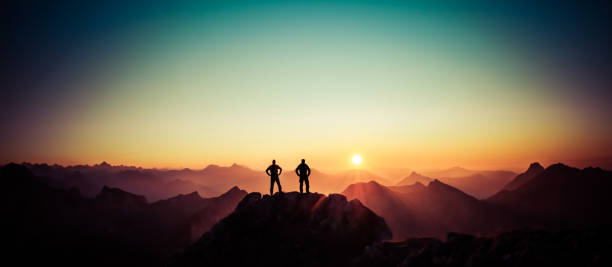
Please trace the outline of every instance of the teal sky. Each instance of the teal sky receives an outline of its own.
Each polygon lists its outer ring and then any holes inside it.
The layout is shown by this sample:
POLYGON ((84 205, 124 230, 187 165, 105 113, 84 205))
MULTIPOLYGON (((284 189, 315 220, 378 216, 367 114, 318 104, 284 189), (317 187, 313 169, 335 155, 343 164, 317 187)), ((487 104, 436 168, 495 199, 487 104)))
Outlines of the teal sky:
POLYGON ((477 167, 517 167, 534 160, 551 161, 609 156, 611 146, 610 107, 606 82, 589 79, 581 71, 574 71, 575 77, 565 75, 564 62, 583 64, 562 56, 565 48, 555 43, 557 33, 539 27, 538 20, 563 27, 553 14, 514 15, 515 8, 501 6, 410 4, 399 2, 301 2, 223 1, 193 5, 109 6, 88 13, 76 7, 74 18, 57 22, 58 40, 52 39, 43 53, 62 51, 66 54, 40 83, 31 85, 34 89, 13 96, 20 104, 33 106, 33 111, 17 112, 26 123, 11 122, 14 130, 6 136, 4 160, 66 163, 92 163, 106 160, 112 163, 164 167, 199 167, 209 163, 226 164, 236 162, 255 167, 266 164, 272 157, 290 162, 306 156, 322 168, 332 170, 350 167, 350 157, 355 153, 363 154, 365 167, 441 167, 458 165, 477 167), (74 25, 83 21, 85 26, 74 25))

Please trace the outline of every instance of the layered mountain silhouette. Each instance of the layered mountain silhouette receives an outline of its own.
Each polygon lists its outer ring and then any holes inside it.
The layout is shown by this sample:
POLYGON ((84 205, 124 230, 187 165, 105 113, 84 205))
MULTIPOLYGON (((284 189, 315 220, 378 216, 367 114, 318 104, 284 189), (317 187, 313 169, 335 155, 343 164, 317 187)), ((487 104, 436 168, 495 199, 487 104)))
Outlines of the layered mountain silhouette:
POLYGON ((334 194, 327 196, 316 194, 303 194, 292 192, 272 196, 266 195, 262 197, 260 193, 251 193, 242 200, 234 212, 221 221, 192 246, 174 260, 172 266, 344 266, 350 259, 359 255, 366 246, 391 238, 391 233, 384 221, 357 200, 349 201, 342 195, 334 194))
POLYGON ((518 188, 524 184, 528 182, 534 178, 539 175, 544 171, 544 167, 543 167, 538 163, 536 162, 531 164, 527 170, 523 173, 517 176, 510 182, 504 186, 503 190, 507 190, 509 191, 514 190, 518 188))
POLYGON ((437 179, 443 182, 459 189, 474 197, 481 199, 489 197, 501 190, 508 182, 516 176, 516 173, 507 171, 483 171, 468 176, 456 177, 442 177, 437 179))
MULTIPOLYGON (((341 193, 349 199, 358 199, 377 214, 385 218, 385 222, 389 225, 393 232, 395 239, 401 239, 424 231, 417 215, 412 207, 403 201, 398 193, 392 191, 387 187, 381 185, 373 181, 366 183, 359 183, 351 185, 341 193)), ((419 182, 413 186, 407 186, 412 188, 417 187, 424 187, 419 182)))
MULTIPOLYGON (((261 191, 269 188, 269 178, 264 171, 256 171, 235 163, 230 166, 209 165, 201 170, 182 169, 180 170, 146 169, 130 166, 115 166, 104 162, 92 166, 82 165, 64 167, 59 165, 33 164, 26 163, 22 164, 33 172, 36 176, 44 178, 44 182, 55 188, 68 190, 72 188, 77 188, 82 196, 94 198, 105 186, 119 188, 132 193, 145 196, 150 202, 196 191, 202 196, 207 197, 216 196, 228 189, 237 185, 248 191, 261 191)), ((310 180, 316 187, 317 192, 326 193, 338 193, 352 183, 374 180, 386 185, 392 183, 387 179, 367 171, 356 169, 329 175, 312 168, 310 180)), ((289 191, 298 189, 298 178, 293 171, 295 166, 284 166, 284 173, 280 177, 282 186, 289 191)))
MULTIPOLYGON (((179 179, 184 179, 217 190, 221 188, 225 189, 235 185, 239 185, 248 191, 261 191, 269 188, 269 178, 264 171, 258 171, 236 164, 234 164, 228 167, 224 167, 216 165, 210 165, 200 171, 188 170, 162 172, 159 176, 170 176, 179 179)), ((324 173, 313 168, 309 179, 311 183, 317 185, 317 191, 327 193, 339 192, 347 186, 353 183, 372 180, 376 180, 386 184, 389 182, 384 178, 364 170, 350 170, 336 174, 332 174, 324 173)), ((280 165, 284 170, 280 177, 281 183, 286 190, 292 190, 297 189, 299 179, 294 172, 296 166, 290 165, 280 165)))
POLYGON ((421 171, 421 173, 429 177, 436 177, 434 178, 445 177, 454 178, 470 176, 476 174, 480 173, 483 171, 473 170, 472 170, 457 166, 446 169, 436 170, 427 170, 421 171))
POLYGON ((418 236, 430 236, 443 237, 448 232, 457 232, 479 234, 487 234, 524 227, 541 227, 555 229, 566 227, 582 227, 612 223, 612 198, 608 192, 612 182, 611 172, 596 168, 588 168, 581 170, 560 164, 555 164, 542 171, 539 164, 533 163, 526 172, 517 176, 510 184, 519 186, 512 191, 504 190, 485 200, 479 200, 454 187, 437 180, 432 181, 426 186, 418 181, 412 185, 386 187, 374 182, 353 184, 342 192, 349 199, 360 199, 363 203, 385 219, 393 231, 395 239, 418 236))
POLYGON ((105 186, 119 188, 136 194, 145 196, 149 201, 154 201, 196 191, 201 195, 209 197, 217 195, 235 185, 229 185, 223 188, 219 187, 214 189, 209 186, 186 179, 189 170, 184 172, 177 171, 185 175, 176 175, 177 172, 172 171, 149 169, 121 166, 112 166, 104 161, 103 163, 92 166, 82 165, 65 167, 57 165, 52 166, 45 164, 21 164, 31 170, 34 175, 45 178, 44 182, 55 188, 64 189, 77 188, 81 194, 86 197, 95 197, 98 192, 105 186))
POLYGON ((444 237, 447 233, 452 231, 468 233, 480 233, 491 232, 504 225, 509 219, 502 212, 497 210, 489 204, 478 200, 453 187, 434 179, 426 186, 418 182, 412 185, 387 187, 374 182, 353 184, 341 193, 346 195, 348 199, 358 199, 386 220, 393 232, 395 240, 401 240, 408 237, 421 236, 429 236, 444 237))
POLYGON ((382 176, 387 178, 392 182, 396 183, 406 177, 410 175, 414 170, 410 168, 398 167, 383 167, 377 166, 379 167, 373 167, 371 170, 376 173, 382 176))
MULTIPOLYGON (((578 169, 555 163, 544 170, 538 163, 531 164, 525 172, 507 181, 506 187, 489 198, 481 200, 437 178, 425 184, 418 181, 408 185, 386 186, 375 181, 360 182, 376 175, 363 171, 354 171, 332 176, 320 173, 317 179, 330 178, 329 186, 339 186, 349 181, 360 181, 347 186, 341 195, 301 194, 294 192, 263 196, 259 193, 248 193, 236 187, 217 197, 204 197, 196 190, 153 201, 144 195, 111 185, 104 185, 91 197, 82 196, 80 187, 68 186, 82 180, 94 188, 100 181, 129 180, 122 185, 130 188, 153 178, 153 184, 164 185, 174 181, 200 184, 198 179, 224 177, 214 187, 237 181, 250 182, 261 178, 258 173, 238 165, 226 167, 210 166, 204 170, 152 170, 101 163, 97 165, 68 167, 24 164, 9 164, 0 168, 0 176, 5 189, 0 201, 5 223, 2 234, 9 246, 7 262, 17 260, 20 265, 47 264, 75 265, 202 266, 266 265, 329 266, 531 266, 571 264, 575 266, 609 266, 611 250, 612 200, 608 190, 612 184, 612 172, 596 168, 578 169), (228 173, 240 175, 231 179, 228 173), (517 230, 527 228, 543 230, 517 230)), ((465 174, 466 169, 456 169, 457 174, 465 174)))
POLYGON ((482 171, 476 170, 470 170, 459 167, 454 167, 446 170, 432 171, 422 172, 425 176, 434 178, 459 189, 464 192, 479 199, 488 198, 499 191, 518 174, 510 171, 498 170, 486 170, 482 171))
POLYGON ((612 172, 596 168, 577 169, 559 163, 552 165, 514 190, 510 191, 504 190, 491 197, 486 201, 504 209, 509 212, 521 217, 527 224, 558 228, 565 227, 577 227, 598 224, 607 224, 612 223, 612 196, 609 191, 612 186, 612 172))
MULTIPOLYGON (((354 183, 363 182, 374 180, 384 184, 392 184, 389 180, 365 170, 358 169, 354 169, 336 174, 331 174, 323 173, 313 168, 310 178, 309 177, 311 185, 316 185, 317 192, 334 193, 340 192, 349 185, 354 183)), ((289 176, 289 182, 294 177, 289 176)))
MULTIPOLYGON (((510 205, 502 205, 494 201, 499 199, 479 200, 437 179, 426 185, 418 183, 405 186, 384 186, 374 182, 352 184, 344 190, 345 198, 340 195, 321 196, 292 193, 261 197, 257 192, 248 195, 231 215, 224 219, 192 246, 172 261, 174 266, 295 265, 371 266, 534 266, 570 264, 576 266, 608 266, 612 249, 610 244, 611 232, 605 214, 609 214, 608 202, 597 203, 582 201, 570 207, 575 210, 597 210, 600 217, 586 216, 585 224, 576 224, 571 217, 539 217, 529 213, 519 213, 510 205), (580 226, 574 230, 559 230, 558 220, 565 220, 563 226, 580 226), (392 237, 384 225, 386 221, 398 242, 381 241, 392 237), (544 227, 550 230, 511 230, 525 227, 544 227), (320 212, 321 206, 326 207, 322 215, 313 215, 320 212), (404 239, 408 236, 424 236, 420 238, 404 239), (454 232, 471 233, 476 235, 460 234, 454 232), (356 217, 350 214, 367 214, 356 217), (375 214, 382 215, 383 221, 375 214)), ((610 177, 607 171, 591 168, 580 170, 561 165, 553 165, 514 191, 502 191, 501 195, 510 196, 520 192, 542 192, 555 188, 541 199, 563 197, 564 190, 573 186, 580 195, 589 191, 594 194, 593 198, 602 201, 606 200, 602 190, 592 190, 595 184, 606 184, 610 177)), ((542 207, 541 214, 555 214, 556 206, 542 207)), ((511 204, 531 195, 527 194, 508 199, 511 204)), ((563 201, 553 204, 564 205, 563 201)))
POLYGON ((406 177, 396 184, 396 186, 412 185, 418 182, 424 185, 426 185, 435 179, 425 176, 413 171, 410 175, 406 177))
POLYGON ((65 190, 53 188, 45 183, 47 179, 35 176, 23 165, 9 164, 0 168, 0 176, 5 188, 1 201, 5 224, 3 236, 11 246, 8 253, 23 265, 35 264, 39 261, 61 263, 65 265, 125 265, 133 264, 142 265, 160 265, 172 254, 185 248, 210 228, 219 220, 232 212, 238 203, 247 193, 237 188, 233 188, 226 193, 216 198, 201 198, 197 192, 151 203, 147 202, 145 197, 127 192, 118 188, 104 187, 95 198, 83 198, 77 190, 65 190))

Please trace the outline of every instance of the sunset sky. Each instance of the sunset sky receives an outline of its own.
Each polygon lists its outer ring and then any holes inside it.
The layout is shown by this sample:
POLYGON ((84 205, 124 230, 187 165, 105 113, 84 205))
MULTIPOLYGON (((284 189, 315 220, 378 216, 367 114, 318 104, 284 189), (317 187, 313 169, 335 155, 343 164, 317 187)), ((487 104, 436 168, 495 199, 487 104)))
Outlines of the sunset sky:
POLYGON ((510 4, 472 3, 369 1, 214 1, 167 5, 154 2, 128 5, 112 1, 105 4, 86 4, 79 1, 53 4, 18 4, 7 9, 7 36, 4 49, 6 77, 2 79, 0 163, 29 161, 65 164, 98 163, 102 161, 147 167, 202 168, 209 164, 229 165, 235 162, 263 170, 274 157, 282 164, 295 165, 304 157, 314 168, 332 171, 351 168, 353 154, 361 154, 364 168, 440 168, 458 166, 473 168, 526 168, 531 161, 588 163, 612 158, 612 43, 609 7, 572 5, 560 2, 553 6, 514 2, 510 4))

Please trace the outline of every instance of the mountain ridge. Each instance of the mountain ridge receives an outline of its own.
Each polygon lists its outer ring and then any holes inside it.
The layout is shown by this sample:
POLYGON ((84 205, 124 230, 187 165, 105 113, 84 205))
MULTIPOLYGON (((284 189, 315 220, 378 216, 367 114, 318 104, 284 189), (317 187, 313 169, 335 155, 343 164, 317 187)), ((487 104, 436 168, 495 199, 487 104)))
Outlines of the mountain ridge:
POLYGON ((417 182, 421 183, 422 184, 427 184, 435 179, 423 175, 413 171, 410 175, 404 178, 399 182, 395 185, 398 186, 407 185, 411 185, 417 182))
POLYGON ((302 194, 295 192, 277 193, 272 196, 253 192, 244 197, 232 214, 223 219, 186 251, 176 257, 171 266, 192 266, 196 265, 229 266, 251 265, 258 266, 298 266, 331 265, 342 266, 351 258, 356 256, 368 245, 391 238, 391 233, 383 219, 375 214, 357 200, 347 201, 345 196, 337 194, 324 195, 312 193, 302 194), (253 250, 258 247, 265 249, 253 250))
POLYGON ((526 171, 518 175, 512 180, 507 184, 506 184, 502 190, 507 190, 511 191, 516 189, 537 176, 542 173, 545 169, 544 167, 537 162, 535 162, 530 164, 530 165, 526 171))

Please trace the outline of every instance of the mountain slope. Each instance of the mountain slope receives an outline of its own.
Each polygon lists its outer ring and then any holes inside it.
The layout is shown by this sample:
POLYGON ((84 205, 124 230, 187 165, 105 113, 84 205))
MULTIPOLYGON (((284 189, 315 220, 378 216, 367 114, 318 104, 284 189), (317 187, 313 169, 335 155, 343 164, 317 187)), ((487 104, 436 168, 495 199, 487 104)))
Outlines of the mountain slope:
POLYGON ((51 186, 58 189, 64 189, 77 188, 83 196, 92 198, 106 186, 114 188, 118 188, 136 194, 145 196, 149 201, 154 201, 192 192, 197 191, 200 195, 208 197, 215 196, 234 186, 230 185, 220 188, 214 188, 189 180, 190 175, 197 173, 189 170, 171 171, 121 166, 113 166, 105 162, 101 162, 103 163, 91 166, 83 165, 65 167, 57 165, 52 166, 45 164, 21 164, 28 168, 35 176, 43 178, 42 181, 51 186))
POLYGON ((409 185, 411 185, 417 182, 421 183, 422 184, 427 184, 432 181, 435 180, 424 175, 414 172, 413 171, 410 175, 403 179, 398 183, 397 182, 396 186, 409 185))
POLYGON ((173 266, 342 266, 345 262, 359 254, 365 246, 388 239, 392 236, 383 219, 365 207, 358 201, 348 201, 341 195, 300 194, 296 192, 267 196, 261 197, 261 193, 251 193, 243 199, 233 213, 221 221, 173 262, 173 266))
POLYGON ((518 188, 532 179, 541 174, 544 170, 544 168, 538 163, 536 162, 531 164, 527 170, 523 173, 517 176, 511 181, 506 185, 504 187, 502 190, 507 190, 509 191, 514 190, 518 188))
POLYGON ((479 199, 483 199, 489 197, 498 192, 512 179, 516 176, 516 173, 508 171, 479 171, 468 176, 450 177, 437 177, 440 181, 464 191, 466 193, 479 199))
POLYGON ((488 204, 480 201, 451 186, 445 184, 435 179, 426 186, 418 182, 413 185, 385 187, 374 182, 366 183, 360 183, 349 186, 343 193, 350 199, 359 199, 368 207, 381 216, 385 218, 392 230, 397 241, 407 237, 420 236, 431 236, 444 237, 448 231, 455 231, 473 233, 489 232, 500 226, 505 219, 503 215, 488 204))
POLYGON ((453 233, 449 233, 445 241, 429 238, 414 238, 399 242, 390 242, 380 243, 367 248, 363 254, 351 262, 350 266, 378 266, 382 267, 411 266, 469 266, 478 267, 503 266, 609 266, 612 261, 612 247, 610 243, 612 232, 609 228, 598 228, 586 230, 545 231, 541 230, 519 230, 486 237, 453 233))
POLYGON ((392 191, 388 188, 373 181, 366 183, 357 183, 349 186, 341 193, 349 199, 358 199, 377 214, 383 217, 391 229, 396 240, 402 239, 408 236, 411 236, 424 231, 423 227, 417 217, 417 213, 413 210, 411 206, 404 202, 397 193, 392 191))
POLYGON ((448 169, 423 171, 421 172, 424 176, 438 178, 443 177, 450 177, 452 178, 469 176, 478 173, 477 171, 470 170, 460 167, 456 166, 448 169))
POLYGON ((552 227, 572 227, 612 223, 612 196, 609 191, 612 186, 612 172, 596 168, 576 169, 559 163, 550 166, 541 173, 513 191, 504 190, 491 197, 487 201, 539 224, 552 227))
POLYGON ((104 187, 95 199, 83 198, 76 189, 68 191, 51 187, 46 184, 45 178, 36 177, 24 165, 10 164, 0 168, 0 177, 5 186, 5 192, 0 195, 0 207, 4 212, 4 221, 8 227, 3 227, 3 237, 11 245, 7 253, 24 265, 37 265, 40 259, 46 264, 59 263, 64 266, 101 265, 144 265, 151 266, 162 265, 171 254, 184 248, 227 214, 231 213, 246 192, 235 188, 216 198, 203 199, 195 192, 151 204, 147 203, 145 197, 127 192, 117 188, 104 187))

